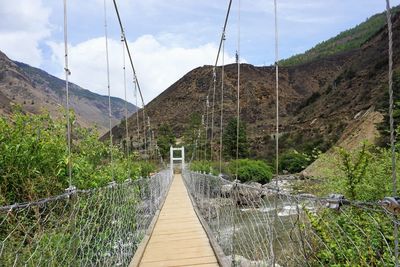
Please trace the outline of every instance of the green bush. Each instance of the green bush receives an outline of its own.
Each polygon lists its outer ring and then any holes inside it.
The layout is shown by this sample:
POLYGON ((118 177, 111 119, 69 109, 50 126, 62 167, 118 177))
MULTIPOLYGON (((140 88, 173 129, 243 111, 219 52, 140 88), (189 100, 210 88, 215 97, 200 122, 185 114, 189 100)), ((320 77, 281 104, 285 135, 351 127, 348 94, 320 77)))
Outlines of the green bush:
POLYGON ((140 162, 135 163, 132 165, 136 167, 134 168, 137 169, 140 171, 140 176, 143 177, 148 177, 153 173, 156 171, 156 167, 153 163, 144 161, 140 161, 140 162))
MULTIPOLYGON (((391 150, 386 148, 381 148, 371 145, 348 151, 338 148, 336 154, 325 155, 321 156, 319 160, 321 164, 321 170, 323 181, 319 187, 320 195, 325 196, 332 193, 337 193, 344 194, 346 198, 364 201, 373 201, 382 200, 384 197, 392 195, 391 156, 391 150)), ((400 153, 397 152, 397 160, 400 160, 400 153)), ((400 166, 397 164, 397 172, 400 172, 400 166)), ((399 146, 396 149, 398 152, 399 146)))
POLYGON ((393 225, 389 216, 382 212, 367 209, 363 210, 357 207, 345 207, 346 212, 338 212, 335 210, 325 209, 316 214, 304 209, 314 233, 310 243, 314 245, 310 253, 310 266, 382 266, 383 261, 388 266, 394 266, 394 258, 391 251, 394 246, 393 237, 393 225))
MULTIPOLYGON (((19 110, 15 110, 10 119, 0 118, 0 205, 33 200, 63 193, 69 185, 68 170, 68 158, 65 127, 66 123, 65 119, 52 119, 49 114, 29 115, 24 114, 19 110)), ((74 114, 71 113, 72 131, 72 184, 80 189, 94 188, 106 185, 111 181, 122 182, 128 178, 134 179, 140 176, 147 176, 156 169, 153 164, 144 162, 135 162, 137 155, 132 154, 128 159, 116 145, 110 148, 109 144, 99 141, 99 136, 96 130, 82 128, 74 124, 74 114), (112 151, 113 163, 110 162, 110 155, 112 151)))
POLYGON ((300 153, 294 150, 292 150, 280 156, 279 163, 279 170, 283 171, 284 170, 285 170, 291 173, 296 173, 301 171, 306 168, 310 161, 309 157, 302 153, 300 153))
POLYGON ((263 161, 259 160, 241 159, 232 161, 228 165, 229 175, 235 178, 236 174, 236 168, 237 172, 238 179, 242 182, 248 182, 252 181, 262 183, 262 184, 267 183, 272 179, 273 173, 272 167, 263 161))
POLYGON ((190 170, 195 172, 208 173, 206 174, 210 173, 214 175, 218 175, 219 173, 219 171, 217 167, 216 168, 216 164, 209 161, 195 161, 190 164, 190 170))

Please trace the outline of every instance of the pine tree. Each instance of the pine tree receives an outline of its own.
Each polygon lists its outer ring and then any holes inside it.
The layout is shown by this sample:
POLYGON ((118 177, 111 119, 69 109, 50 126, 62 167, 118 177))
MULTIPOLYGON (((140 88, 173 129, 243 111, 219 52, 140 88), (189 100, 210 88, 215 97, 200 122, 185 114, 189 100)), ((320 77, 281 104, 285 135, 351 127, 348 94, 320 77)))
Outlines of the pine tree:
POLYGON ((170 125, 163 123, 160 127, 158 131, 158 135, 157 142, 161 154, 165 159, 168 154, 170 149, 170 146, 174 146, 176 142, 176 139, 172 129, 170 125))
MULTIPOLYGON (((232 118, 228 123, 224 131, 223 135, 223 139, 224 155, 230 158, 236 158, 237 144, 237 118, 232 118)), ((239 127, 239 133, 238 154, 239 158, 246 158, 248 155, 248 145, 246 129, 246 125, 240 120, 239 127)))

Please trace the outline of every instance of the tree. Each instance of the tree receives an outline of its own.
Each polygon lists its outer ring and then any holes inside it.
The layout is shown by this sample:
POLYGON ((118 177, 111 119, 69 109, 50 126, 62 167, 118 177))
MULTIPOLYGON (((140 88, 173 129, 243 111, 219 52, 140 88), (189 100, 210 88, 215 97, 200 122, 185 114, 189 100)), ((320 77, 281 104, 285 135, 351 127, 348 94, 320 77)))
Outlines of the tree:
POLYGON ((346 182, 345 187, 348 195, 350 199, 356 199, 357 194, 356 193, 357 186, 363 183, 363 179, 365 179, 365 177, 370 158, 371 157, 368 151, 365 142, 361 149, 354 155, 342 148, 339 148, 339 153, 342 163, 341 168, 345 175, 346 182))
POLYGON ((309 157, 306 154, 300 153, 295 150, 291 150, 281 155, 279 159, 279 170, 283 171, 284 170, 288 171, 290 173, 296 173, 301 171, 306 168, 310 161, 309 157))
MULTIPOLYGON (((224 155, 230 158, 236 158, 237 146, 237 118, 232 118, 228 123, 224 131, 223 136, 223 143, 224 155)), ((241 120, 239 124, 238 154, 238 158, 244 158, 248 156, 248 144, 246 130, 246 126, 241 120)))
POLYGON ((192 113, 190 117, 190 120, 188 126, 185 131, 184 136, 184 141, 187 154, 188 157, 191 158, 193 153, 199 152, 200 153, 204 153, 204 150, 202 150, 202 146, 204 143, 204 131, 202 127, 202 119, 200 114, 198 113, 192 113), (197 147, 196 145, 197 142, 197 147))
POLYGON ((158 132, 157 144, 160 150, 161 155, 165 158, 167 156, 169 152, 170 146, 174 146, 176 142, 176 139, 172 129, 170 125, 164 123, 159 127, 158 132))
MULTIPOLYGON (((381 111, 384 115, 383 121, 378 125, 378 129, 380 133, 380 137, 379 144, 384 147, 388 147, 390 144, 390 129, 389 120, 388 105, 388 101, 389 97, 387 87, 386 88, 385 95, 382 107, 381 106, 381 111)), ((394 126, 395 131, 398 127, 400 122, 400 70, 398 70, 393 72, 393 94, 394 108, 393 112, 394 126)), ((395 132, 396 136, 398 136, 398 132, 395 132)))

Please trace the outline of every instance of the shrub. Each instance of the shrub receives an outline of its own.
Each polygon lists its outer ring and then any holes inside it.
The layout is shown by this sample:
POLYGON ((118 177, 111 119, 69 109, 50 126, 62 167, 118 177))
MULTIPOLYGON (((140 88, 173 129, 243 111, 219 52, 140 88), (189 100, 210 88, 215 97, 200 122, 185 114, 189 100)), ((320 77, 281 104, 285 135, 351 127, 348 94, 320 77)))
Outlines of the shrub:
POLYGON ((215 164, 209 161, 195 161, 191 163, 190 168, 191 171, 199 172, 204 173, 204 172, 208 174, 209 173, 213 174, 214 175, 218 175, 219 173, 219 171, 215 164))
POLYGON ((235 160, 230 162, 228 166, 229 174, 233 177, 235 177, 237 168, 237 173, 238 179, 242 182, 247 182, 252 181, 262 183, 262 184, 270 182, 272 178, 273 174, 272 167, 263 161, 259 160, 241 159, 235 160))
POLYGON ((296 173, 301 171, 306 168, 310 161, 309 157, 302 153, 300 153, 294 150, 292 150, 280 156, 279 163, 279 167, 280 171, 285 170, 291 173, 296 173))
POLYGON ((136 168, 140 170, 140 176, 143 177, 148 177, 153 173, 156 171, 156 167, 153 163, 144 161, 142 161, 135 164, 133 165, 138 167, 136 168))
MULTIPOLYGON (((52 119, 49 114, 27 115, 16 109, 10 119, 0 118, 0 205, 33 200, 63 193, 65 188, 69 187, 68 168, 68 157, 65 133, 65 119, 52 119)), ((132 154, 128 159, 117 146, 110 147, 109 145, 100 141, 97 131, 83 128, 73 124, 72 145, 71 149, 72 171, 72 184, 80 189, 85 189, 103 186, 112 181, 122 182, 128 178, 134 179, 140 176, 147 176, 156 169, 153 164, 145 162, 134 162, 136 155, 132 154), (112 165, 110 161, 110 151, 112 151, 113 159, 112 165)), ((74 114, 71 112, 71 121, 74 121, 74 114)))

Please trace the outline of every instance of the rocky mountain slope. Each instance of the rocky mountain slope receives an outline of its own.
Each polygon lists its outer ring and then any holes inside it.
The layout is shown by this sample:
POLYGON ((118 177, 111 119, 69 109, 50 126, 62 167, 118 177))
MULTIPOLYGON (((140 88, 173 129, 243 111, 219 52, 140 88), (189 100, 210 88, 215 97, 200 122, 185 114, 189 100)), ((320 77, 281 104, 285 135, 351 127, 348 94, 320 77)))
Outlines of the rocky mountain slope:
MULTIPOLYGON (((55 77, 39 69, 30 66, 26 64, 10 60, 4 53, 0 52, 0 115, 5 116, 11 112, 12 106, 17 104, 21 106, 23 111, 31 113, 38 113, 45 110, 49 111, 52 115, 59 116, 65 104, 65 81, 55 77)), ((71 106, 75 111, 78 123, 85 127, 92 127, 96 125, 100 133, 105 133, 108 128, 108 97, 96 94, 80 87, 70 82, 70 100, 71 106)), ((113 125, 117 124, 125 115, 125 101, 121 99, 112 97, 112 107, 113 125)), ((129 115, 136 111, 136 107, 128 102, 129 115)))
MULTIPOLYGON (((357 119, 357 115, 370 110, 386 112, 387 106, 387 60, 388 56, 387 29, 383 24, 367 40, 357 47, 332 54, 318 56, 304 63, 281 67, 279 76, 280 84, 281 148, 283 152, 289 149, 295 149, 309 152, 315 148, 326 151, 339 140, 345 129, 357 119)), ((246 122, 251 146, 252 157, 271 158, 274 152, 275 99, 275 67, 257 67, 242 63, 241 74, 241 92, 240 96, 241 118, 246 122)), ((152 127, 156 129, 163 123, 171 124, 178 138, 182 136, 192 113, 204 114, 205 98, 212 86, 212 66, 204 66, 192 70, 147 105, 146 111, 151 119, 152 127)), ((236 88, 237 70, 235 65, 227 65, 225 69, 225 86, 224 125, 236 114, 236 88)), ((394 68, 399 70, 400 40, 395 36, 400 36, 400 16, 398 12, 393 18, 394 54, 394 68)), ((216 110, 215 127, 219 129, 219 118, 221 86, 221 68, 217 68, 216 110)), ((112 130, 117 140, 123 138, 124 126, 121 124, 112 130)), ((129 127, 132 133, 136 128, 136 116, 131 116, 129 127)))

